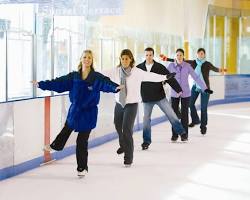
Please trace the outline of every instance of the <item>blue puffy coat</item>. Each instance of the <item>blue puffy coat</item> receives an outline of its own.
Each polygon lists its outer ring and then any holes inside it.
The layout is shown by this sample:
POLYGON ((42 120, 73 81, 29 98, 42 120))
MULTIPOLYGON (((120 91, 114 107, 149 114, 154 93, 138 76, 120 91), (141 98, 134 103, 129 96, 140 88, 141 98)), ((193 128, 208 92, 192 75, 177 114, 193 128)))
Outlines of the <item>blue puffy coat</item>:
POLYGON ((93 70, 91 70, 86 80, 82 80, 80 72, 73 72, 61 77, 54 79, 45 81, 41 81, 38 83, 40 89, 54 91, 59 93, 69 91, 69 96, 71 104, 68 112, 67 119, 67 125, 73 130, 77 132, 81 132, 88 131, 96 127, 98 110, 97 106, 99 102, 100 98, 100 91, 105 92, 111 92, 115 93, 115 90, 118 85, 110 80, 109 78, 93 70))

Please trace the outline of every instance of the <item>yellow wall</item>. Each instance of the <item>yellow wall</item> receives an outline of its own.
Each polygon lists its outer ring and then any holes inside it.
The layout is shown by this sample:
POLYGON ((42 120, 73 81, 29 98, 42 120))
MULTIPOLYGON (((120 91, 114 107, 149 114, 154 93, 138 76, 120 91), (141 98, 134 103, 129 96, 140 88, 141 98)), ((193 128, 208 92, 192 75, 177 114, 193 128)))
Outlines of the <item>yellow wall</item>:
POLYGON ((250 1, 248 0, 209 0, 209 4, 211 4, 215 6, 225 7, 228 8, 245 9, 250 9, 250 1))
POLYGON ((238 46, 239 28, 239 18, 235 17, 231 17, 229 20, 228 27, 227 26, 228 30, 226 48, 226 61, 227 73, 230 74, 235 74, 237 71, 237 62, 238 56, 237 58, 238 46))
MULTIPOLYGON (((224 41, 225 37, 225 17, 221 16, 216 16, 215 21, 216 19, 216 37, 218 37, 222 39, 222 42, 223 40, 224 41)), ((221 54, 217 56, 219 56, 223 59, 221 59, 222 61, 221 66, 224 66, 224 42, 222 44, 222 45, 220 53, 221 54)))
POLYGON ((184 46, 183 44, 184 48, 185 56, 184 54, 185 59, 191 59, 189 56, 189 42, 188 41, 184 41, 184 46))

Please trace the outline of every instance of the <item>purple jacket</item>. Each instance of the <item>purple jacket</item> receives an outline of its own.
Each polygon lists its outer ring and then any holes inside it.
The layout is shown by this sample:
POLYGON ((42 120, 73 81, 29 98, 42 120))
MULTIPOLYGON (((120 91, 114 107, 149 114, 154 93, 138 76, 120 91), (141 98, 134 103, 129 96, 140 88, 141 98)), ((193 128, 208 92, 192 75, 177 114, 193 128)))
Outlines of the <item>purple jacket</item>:
MULTIPOLYGON (((191 93, 188 78, 190 74, 191 76, 194 80, 201 88, 203 91, 208 88, 207 87, 204 82, 204 81, 201 80, 195 72, 194 70, 189 63, 183 61, 180 65, 175 62, 169 64, 167 69, 172 73, 173 72, 175 72, 176 73, 175 78, 177 80, 181 87, 183 91, 182 95, 180 96, 183 98, 192 96, 191 95, 191 93)), ((171 90, 171 97, 178 97, 177 93, 172 89, 171 90)))

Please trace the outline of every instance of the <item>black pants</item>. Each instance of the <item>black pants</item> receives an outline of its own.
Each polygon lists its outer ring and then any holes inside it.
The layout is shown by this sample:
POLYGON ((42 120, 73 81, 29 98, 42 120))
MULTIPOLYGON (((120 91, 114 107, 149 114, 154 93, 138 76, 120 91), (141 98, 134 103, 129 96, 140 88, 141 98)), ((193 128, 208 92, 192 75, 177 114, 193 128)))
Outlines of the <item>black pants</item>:
MULTIPOLYGON (((88 164, 87 166, 88 160, 88 140, 91 130, 89 131, 79 132, 77 137, 76 144, 76 151, 77 169, 79 171, 83 171, 84 169, 88 170, 88 164)), ((51 146, 51 148, 57 151, 59 151, 63 149, 69 137, 73 130, 68 127, 67 123, 65 123, 65 125, 61 131, 57 136, 50 146, 51 146)))
MULTIPOLYGON (((171 97, 171 101, 172 107, 176 115, 181 115, 179 116, 178 116, 181 120, 182 125, 188 135, 188 131, 189 111, 189 103, 190 97, 182 98, 177 98, 171 97), (181 111, 179 111, 179 104, 181 100, 181 111)), ((172 128, 172 135, 178 137, 178 135, 172 128)))
POLYGON ((134 124, 137 112, 138 105, 137 103, 131 104, 126 104, 124 108, 118 103, 117 102, 115 107, 114 114, 114 122, 116 130, 119 136, 119 142, 120 146, 124 151, 125 155, 124 156, 124 162, 128 164, 133 162, 133 155, 134 149, 133 136, 132 138, 134 124))

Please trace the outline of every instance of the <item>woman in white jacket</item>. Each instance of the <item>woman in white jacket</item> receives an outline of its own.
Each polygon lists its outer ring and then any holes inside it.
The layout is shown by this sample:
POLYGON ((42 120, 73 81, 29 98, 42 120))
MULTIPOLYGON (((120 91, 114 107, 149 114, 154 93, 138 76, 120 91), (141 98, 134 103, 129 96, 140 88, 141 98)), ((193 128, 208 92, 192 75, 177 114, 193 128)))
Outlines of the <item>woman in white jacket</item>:
POLYGON ((121 89, 120 94, 115 94, 116 102, 114 113, 114 122, 116 130, 119 136, 119 141, 120 147, 117 151, 118 155, 119 154, 124 152, 124 165, 128 167, 132 164, 133 160, 133 150, 134 152, 133 137, 132 138, 134 122, 136 117, 138 104, 141 100, 140 90, 142 81, 155 82, 161 82, 174 76, 174 74, 170 74, 167 78, 165 75, 161 75, 144 71, 134 66, 135 62, 132 52, 128 49, 123 49, 120 55, 120 62, 113 72, 110 78, 115 82, 125 86, 121 89))

